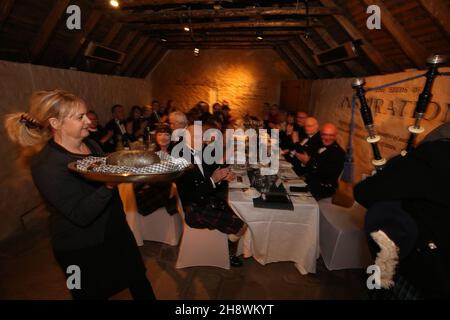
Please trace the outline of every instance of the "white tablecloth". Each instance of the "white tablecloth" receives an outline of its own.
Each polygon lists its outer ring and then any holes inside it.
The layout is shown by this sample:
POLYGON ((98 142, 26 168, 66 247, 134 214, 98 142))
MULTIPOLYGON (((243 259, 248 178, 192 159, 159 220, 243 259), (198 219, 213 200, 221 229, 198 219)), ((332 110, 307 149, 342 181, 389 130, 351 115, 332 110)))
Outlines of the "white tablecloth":
POLYGON ((293 261, 301 274, 316 273, 316 261, 319 256, 319 208, 317 202, 312 198, 302 199, 298 197, 291 197, 294 207, 294 211, 284 210, 254 208, 252 199, 245 196, 242 190, 238 189, 230 189, 229 194, 229 202, 234 211, 248 224, 249 228, 243 237, 243 251, 244 257, 249 257, 253 256, 257 261, 263 265, 267 263, 283 261, 293 261))

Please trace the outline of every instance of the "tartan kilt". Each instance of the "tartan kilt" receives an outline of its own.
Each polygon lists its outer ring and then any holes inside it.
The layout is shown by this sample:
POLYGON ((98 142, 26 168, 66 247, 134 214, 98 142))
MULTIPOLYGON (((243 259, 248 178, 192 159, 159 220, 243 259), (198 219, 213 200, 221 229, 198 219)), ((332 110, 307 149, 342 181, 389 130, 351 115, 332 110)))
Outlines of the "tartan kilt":
POLYGON ((227 202, 219 198, 214 197, 200 204, 198 203, 192 203, 184 208, 185 212, 185 219, 187 224, 192 228, 203 229, 207 228, 211 230, 216 229, 226 234, 236 234, 243 227, 244 223, 234 212, 229 206, 227 202))

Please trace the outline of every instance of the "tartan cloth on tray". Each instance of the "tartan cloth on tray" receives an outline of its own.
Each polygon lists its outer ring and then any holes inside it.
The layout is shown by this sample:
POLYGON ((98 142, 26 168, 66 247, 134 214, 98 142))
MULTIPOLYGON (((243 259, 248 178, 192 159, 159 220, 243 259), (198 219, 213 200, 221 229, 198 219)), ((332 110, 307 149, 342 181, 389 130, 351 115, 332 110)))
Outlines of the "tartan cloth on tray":
POLYGON ((156 174, 176 172, 180 171, 188 167, 189 165, 188 161, 183 158, 175 158, 163 152, 157 152, 157 154, 160 158, 162 162, 155 164, 139 168, 135 167, 111 165, 106 165, 106 157, 95 157, 91 156, 77 161, 77 169, 83 171, 88 171, 107 174, 156 174))

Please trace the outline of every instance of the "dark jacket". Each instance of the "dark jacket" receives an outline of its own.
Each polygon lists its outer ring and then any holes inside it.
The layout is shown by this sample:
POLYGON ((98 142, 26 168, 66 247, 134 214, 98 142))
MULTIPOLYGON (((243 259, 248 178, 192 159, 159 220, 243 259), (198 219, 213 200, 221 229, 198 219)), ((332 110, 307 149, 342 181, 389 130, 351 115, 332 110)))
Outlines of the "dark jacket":
MULTIPOLYGON (((33 180, 48 208, 50 215, 50 231, 52 244, 55 250, 75 250, 100 244, 104 241, 105 226, 112 215, 119 224, 119 228, 127 225, 121 201, 117 191, 106 188, 103 184, 89 181, 70 171, 67 167, 69 163, 83 158, 83 156, 73 154, 51 140, 33 160, 31 169, 33 180)), ((91 140, 85 141, 94 154, 103 154, 101 148, 91 140)))
POLYGON ((390 161, 382 171, 356 185, 354 189, 354 195, 356 200, 365 207, 369 208, 380 201, 401 201, 401 206, 415 221, 419 231, 419 235, 416 246, 419 250, 414 250, 406 260, 410 262, 401 262, 404 273, 413 274, 412 278, 421 286, 430 290, 435 290, 439 287, 450 296, 450 235, 449 231, 450 221, 450 139, 424 143, 405 157, 390 161), (436 244, 437 250, 430 251, 428 247, 429 240, 436 244))
POLYGON ((329 146, 324 146, 318 150, 315 154, 311 155, 311 159, 306 166, 306 171, 305 175, 307 184, 313 196, 317 199, 328 197, 331 197, 335 193, 338 186, 338 179, 344 167, 345 153, 343 149, 335 142, 329 146))
MULTIPOLYGON (((311 156, 315 155, 322 146, 322 142, 320 132, 318 132, 309 138, 308 136, 305 138, 300 140, 298 143, 294 144, 293 149, 298 153, 305 153, 311 156)), ((293 164, 293 169, 297 175, 302 176, 306 173, 306 167, 298 160, 296 156, 292 156, 288 154, 285 159, 293 164)))
MULTIPOLYGON (((227 188, 221 183, 214 186, 210 176, 217 166, 213 164, 209 165, 203 163, 202 166, 204 174, 202 174, 198 165, 194 164, 192 168, 184 173, 176 182, 177 188, 184 210, 186 223, 193 228, 201 228, 216 229, 227 234, 235 234, 243 227, 243 221, 238 218, 225 200, 223 195, 227 193, 227 188)), ((193 156, 190 163, 194 163, 193 156)))
MULTIPOLYGON (((127 133, 123 134, 116 122, 115 119, 111 119, 105 126, 104 130, 105 134, 109 131, 113 131, 113 136, 107 141, 104 143, 102 147, 105 152, 110 153, 116 151, 117 144, 119 136, 123 139, 124 135, 129 141, 131 139, 130 138, 127 133)), ((126 128, 126 124, 123 122, 120 123, 126 128)))

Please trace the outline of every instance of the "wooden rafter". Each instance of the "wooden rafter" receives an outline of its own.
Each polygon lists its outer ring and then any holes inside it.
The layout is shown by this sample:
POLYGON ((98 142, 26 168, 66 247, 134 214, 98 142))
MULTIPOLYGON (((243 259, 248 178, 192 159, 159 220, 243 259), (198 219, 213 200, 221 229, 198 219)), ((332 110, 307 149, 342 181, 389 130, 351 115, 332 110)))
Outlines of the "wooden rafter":
POLYGON ((98 10, 93 10, 89 16, 83 27, 76 35, 71 46, 69 48, 67 55, 67 62, 71 65, 79 52, 87 40, 87 38, 93 30, 102 17, 102 13, 98 10))
POLYGON ((135 0, 133 1, 128 3, 122 6, 123 9, 135 9, 136 7, 149 6, 154 6, 175 5, 200 4, 214 4, 216 0, 135 0))
POLYGON ((129 67, 128 70, 123 70, 125 71, 125 75, 130 76, 131 76, 135 73, 138 68, 143 66, 142 65, 144 60, 155 46, 156 46, 156 44, 152 39, 148 39, 146 43, 143 47, 143 48, 136 57, 133 62, 129 67))
POLYGON ((236 22, 222 22, 210 23, 172 24, 149 24, 141 26, 139 30, 183 30, 183 28, 187 26, 195 30, 220 29, 243 28, 296 28, 317 27, 323 27, 323 25, 316 23, 310 25, 305 21, 240 21, 236 22))
MULTIPOLYGON (((317 34, 321 37, 324 42, 331 48, 339 46, 339 45, 328 31, 324 29, 316 29, 317 34)), ((344 61, 343 63, 349 70, 352 74, 352 76, 362 76, 364 73, 364 69, 358 64, 354 61, 344 61)))
POLYGON ((313 72, 319 78, 328 76, 329 74, 325 70, 325 69, 318 67, 313 59, 309 53, 305 51, 305 50, 302 46, 299 39, 297 38, 293 38, 295 39, 291 39, 288 43, 297 53, 303 60, 306 64, 313 72))
POLYGON ((168 49, 163 47, 158 47, 151 53, 153 54, 149 57, 147 65, 144 67, 142 72, 139 77, 145 78, 147 77, 149 73, 153 71, 156 66, 162 59, 166 53, 167 53, 168 49))
MULTIPOLYGON (((390 61, 383 56, 364 36, 354 25, 348 18, 343 15, 336 15, 334 17, 339 24, 340 24, 353 40, 362 40, 362 45, 361 47, 369 58, 380 71, 385 72, 393 72, 398 71, 398 68, 390 61)), ((333 0, 319 0, 325 7, 331 8, 335 8, 337 7, 333 0)))
MULTIPOLYGON (((225 18, 257 17, 264 16, 304 16, 307 14, 306 9, 301 8, 297 9, 295 7, 283 8, 276 8, 269 7, 265 8, 254 8, 232 9, 208 10, 194 10, 172 11, 159 11, 148 13, 137 13, 124 16, 119 20, 125 23, 148 22, 159 22, 168 20, 191 19, 202 19, 225 18)), ((310 16, 319 15, 332 15, 339 14, 339 10, 320 7, 312 7, 314 8, 309 8, 308 13, 310 16)))
POLYGON ((119 23, 114 23, 112 27, 109 31, 102 43, 106 46, 110 46, 120 31, 122 29, 123 25, 119 23))
POLYGON ((138 32, 136 31, 130 31, 126 36, 124 40, 121 43, 118 48, 119 51, 126 51, 129 46, 134 39, 138 36, 138 32))
POLYGON ((15 0, 2 0, 4 1, 0 2, 0 31, 2 28, 4 23, 9 16, 11 12, 15 2, 15 0))
POLYGON ((192 48, 196 47, 200 48, 215 47, 227 48, 228 47, 255 47, 253 48, 260 47, 272 47, 277 44, 273 42, 248 42, 244 41, 240 42, 236 41, 232 42, 207 42, 195 43, 190 41, 188 42, 180 42, 172 44, 165 44, 161 46, 171 48, 192 48))
POLYGON ((63 15, 65 13, 66 9, 70 2, 70 0, 58 0, 53 7, 49 14, 46 18, 30 48, 31 56, 33 62, 37 62, 39 59, 43 51, 46 47, 53 33, 56 26, 63 15))
POLYGON ((307 65, 302 59, 292 46, 286 40, 281 46, 281 47, 285 52, 298 67, 306 77, 307 78, 314 78, 316 77, 313 72, 309 69, 307 65))
POLYGON ((121 68, 121 72, 123 75, 127 72, 128 68, 144 45, 148 40, 148 38, 143 36, 142 35, 139 39, 130 51, 129 51, 121 68))
MULTIPOLYGON (((190 36, 165 37, 163 38, 167 41, 163 41, 163 44, 175 43, 180 42, 188 42, 188 41, 201 43, 206 42, 230 42, 237 41, 260 42, 254 34, 253 36, 243 35, 236 34, 232 36, 220 36, 220 35, 204 37, 200 36, 188 37, 190 36)), ((269 41, 279 41, 288 40, 292 38, 291 36, 264 36, 262 40, 266 42, 269 41)), ((150 37, 151 38, 160 41, 160 37, 158 36, 150 37)))
POLYGON ((422 5, 429 13, 433 19, 440 27, 444 30, 448 37, 450 37, 450 9, 448 1, 440 0, 419 0, 422 5))
POLYGON ((298 79, 303 78, 305 78, 305 76, 302 72, 298 67, 291 59, 286 53, 281 46, 277 46, 276 45, 275 50, 283 61, 284 61, 290 70, 294 72, 298 79))
MULTIPOLYGON (((246 30, 210 30, 202 32, 196 32, 194 29, 193 37, 208 37, 231 36, 254 36, 261 35, 265 37, 268 36, 296 36, 301 35, 305 33, 305 31, 299 30, 275 30, 277 31, 269 30, 260 30, 256 31, 246 30)), ((163 32, 159 33, 153 32, 144 32, 142 33, 151 37, 159 37, 163 36, 167 38, 168 37, 191 37, 191 35, 182 30, 178 32, 163 32)))
POLYGON ((427 53, 425 49, 411 37, 409 35, 404 28, 390 12, 383 2, 380 0, 361 0, 367 5, 376 5, 380 7, 382 19, 382 24, 388 31, 399 45, 404 52, 408 57, 415 65, 419 67, 423 67, 426 65, 427 53))
MULTIPOLYGON (((312 39, 312 38, 305 39, 305 38, 301 36, 297 38, 302 42, 311 50, 312 54, 317 54, 319 51, 317 47, 317 46, 312 39)), ((344 76, 346 75, 344 70, 337 65, 328 65, 324 67, 335 77, 344 76)))

